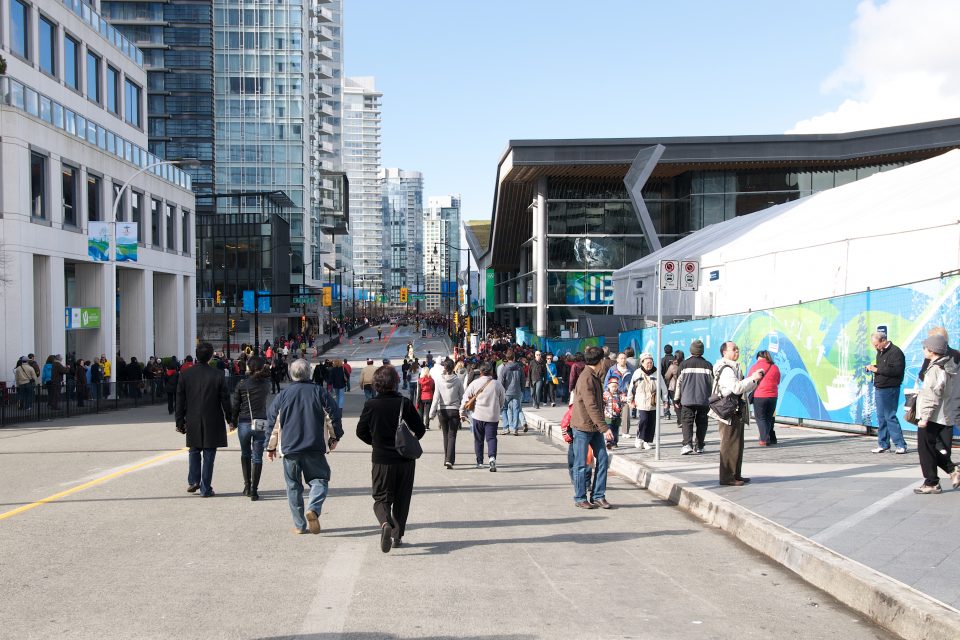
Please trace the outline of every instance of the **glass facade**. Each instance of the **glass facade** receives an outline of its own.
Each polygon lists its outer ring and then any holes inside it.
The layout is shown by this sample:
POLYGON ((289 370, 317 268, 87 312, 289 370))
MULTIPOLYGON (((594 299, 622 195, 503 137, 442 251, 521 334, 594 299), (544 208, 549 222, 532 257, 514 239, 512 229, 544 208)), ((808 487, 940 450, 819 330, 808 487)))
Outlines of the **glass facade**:
POLYGON ((42 71, 52 76, 56 76, 56 66, 57 59, 56 52, 57 26, 52 22, 41 16, 39 21, 38 40, 38 44, 39 66, 42 71))
POLYGON ((399 304, 400 288, 408 288, 411 292, 424 290, 423 269, 424 250, 423 179, 421 172, 388 168, 380 170, 384 235, 384 255, 388 263, 384 272, 386 293, 392 304, 399 304))
POLYGON ((376 91, 373 78, 346 78, 344 82, 342 126, 342 153, 343 167, 350 181, 349 207, 350 211, 349 262, 345 259, 343 267, 353 270, 357 288, 378 295, 383 294, 384 276, 384 230, 380 181, 378 175, 380 168, 380 93, 376 91))

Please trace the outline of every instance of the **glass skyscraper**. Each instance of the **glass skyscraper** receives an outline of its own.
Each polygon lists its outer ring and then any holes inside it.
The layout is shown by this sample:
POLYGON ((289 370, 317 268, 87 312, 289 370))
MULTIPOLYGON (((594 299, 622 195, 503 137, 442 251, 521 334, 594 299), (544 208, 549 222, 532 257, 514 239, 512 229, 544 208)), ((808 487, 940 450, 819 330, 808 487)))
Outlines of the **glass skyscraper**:
POLYGON ((386 168, 379 171, 382 194, 382 209, 384 233, 383 247, 386 296, 392 304, 399 304, 400 288, 408 288, 411 293, 424 290, 423 271, 424 244, 423 227, 423 173, 395 168, 386 168))
POLYGON ((382 94, 376 91, 374 77, 358 77, 344 79, 343 92, 342 148, 344 169, 350 181, 350 231, 343 249, 343 267, 354 274, 356 288, 377 295, 384 294, 384 253, 383 249, 384 231, 380 177, 380 99, 382 94))
MULTIPOLYGON (((426 296, 426 309, 431 310, 443 309, 448 310, 447 297, 454 297, 456 293, 456 283, 460 266, 460 195, 447 195, 430 197, 424 213, 424 222, 423 267, 427 285, 425 289, 439 293, 426 296)), ((454 300, 449 306, 449 310, 457 306, 454 300)))

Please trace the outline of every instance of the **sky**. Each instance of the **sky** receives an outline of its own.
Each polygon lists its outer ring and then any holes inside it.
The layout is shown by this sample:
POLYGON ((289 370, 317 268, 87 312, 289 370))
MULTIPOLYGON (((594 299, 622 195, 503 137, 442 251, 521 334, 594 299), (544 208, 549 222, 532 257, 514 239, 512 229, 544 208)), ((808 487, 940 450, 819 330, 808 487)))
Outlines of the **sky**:
POLYGON ((423 172, 426 196, 460 193, 465 219, 491 219, 497 165, 510 140, 527 139, 812 133, 847 131, 957 117, 960 111, 960 0, 807 0, 798 3, 763 0, 590 0, 344 0, 344 69, 347 76, 374 76, 382 98, 382 165, 423 172))

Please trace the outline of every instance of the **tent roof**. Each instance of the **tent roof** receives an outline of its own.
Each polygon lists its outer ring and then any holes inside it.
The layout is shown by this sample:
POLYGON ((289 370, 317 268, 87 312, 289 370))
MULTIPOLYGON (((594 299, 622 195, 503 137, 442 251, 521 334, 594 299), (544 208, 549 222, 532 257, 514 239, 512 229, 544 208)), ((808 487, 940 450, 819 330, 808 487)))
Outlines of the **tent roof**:
POLYGON ((960 206, 960 150, 953 150, 936 157, 893 170, 879 173, 864 179, 757 212, 711 225, 640 259, 613 273, 614 281, 653 273, 659 260, 701 260, 701 269, 777 253, 782 253, 850 240, 892 235, 920 228, 960 224, 957 211, 960 206))

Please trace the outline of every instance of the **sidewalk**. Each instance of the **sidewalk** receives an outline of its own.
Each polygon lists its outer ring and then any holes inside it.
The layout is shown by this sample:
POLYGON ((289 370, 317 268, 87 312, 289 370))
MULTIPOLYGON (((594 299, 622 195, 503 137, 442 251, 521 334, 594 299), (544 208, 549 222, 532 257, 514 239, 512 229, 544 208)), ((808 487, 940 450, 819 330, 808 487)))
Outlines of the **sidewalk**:
MULTIPOLYGON (((745 487, 722 487, 718 484, 719 438, 714 421, 710 423, 704 454, 680 456, 680 430, 674 420, 663 420, 661 460, 655 461, 655 452, 634 449, 632 436, 623 438, 611 458, 611 471, 674 503, 707 523, 720 527, 858 611, 905 638, 960 638, 960 497, 960 490, 954 491, 941 470, 942 495, 914 495, 912 489, 922 483, 916 450, 911 443, 908 455, 870 454, 876 439, 777 425, 778 446, 759 448, 755 425, 747 428, 743 473, 753 481, 745 487)), ((524 406, 529 423, 560 442, 559 423, 565 407, 535 409, 524 406)))

